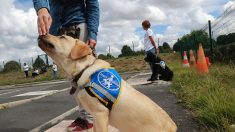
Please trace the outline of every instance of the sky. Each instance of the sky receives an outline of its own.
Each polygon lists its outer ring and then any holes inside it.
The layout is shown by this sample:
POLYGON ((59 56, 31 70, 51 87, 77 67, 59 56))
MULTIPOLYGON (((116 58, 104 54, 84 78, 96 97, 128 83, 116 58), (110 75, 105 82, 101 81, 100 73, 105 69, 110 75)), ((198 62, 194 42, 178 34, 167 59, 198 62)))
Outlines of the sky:
MULTIPOLYGON (((99 0, 100 8, 100 24, 96 49, 99 54, 107 54, 109 45, 110 47, 111 55, 118 56, 121 52, 121 48, 125 45, 133 46, 134 43, 135 50, 139 50, 143 49, 143 39, 144 31, 141 25, 142 21, 146 19, 151 22, 151 28, 154 32, 154 38, 156 41, 159 37, 160 46, 164 42, 166 42, 173 46, 177 39, 193 30, 202 28, 210 20, 212 21, 219 17, 224 10, 232 4, 235 3, 235 1, 223 0, 146 0, 99 0)), ((0 11, 1 15, 0 22, 0 66, 4 62, 11 60, 17 60, 21 59, 21 61, 30 60, 31 58, 44 53, 37 45, 37 39, 38 35, 37 30, 37 16, 33 6, 32 0, 0 0, 0 11)))

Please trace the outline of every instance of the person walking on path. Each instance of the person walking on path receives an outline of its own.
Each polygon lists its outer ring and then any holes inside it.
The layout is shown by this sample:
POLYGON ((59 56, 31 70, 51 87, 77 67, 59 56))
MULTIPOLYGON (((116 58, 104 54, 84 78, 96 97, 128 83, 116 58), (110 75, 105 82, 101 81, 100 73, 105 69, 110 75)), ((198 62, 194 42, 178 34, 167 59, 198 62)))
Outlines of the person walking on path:
POLYGON ((26 78, 27 77, 29 77, 28 73, 29 69, 29 67, 25 62, 23 68, 26 78))
MULTIPOLYGON (((151 25, 149 21, 148 20, 144 20, 142 23, 142 26, 145 31, 144 40, 144 48, 146 55, 152 53, 155 55, 156 53, 158 56, 159 51, 158 47, 156 45, 154 40, 154 36, 153 36, 154 34, 150 27, 151 27, 151 25)), ((153 74, 153 65, 155 64, 153 64, 150 62, 149 61, 150 68, 153 74)), ((154 81, 154 79, 152 78, 150 78, 146 81, 154 81)))
POLYGON ((52 68, 53 72, 53 78, 56 79, 58 78, 58 70, 57 65, 53 62, 52 68))
MULTIPOLYGON (((98 0, 33 0, 33 3, 38 16, 37 25, 38 23, 38 31, 39 35, 45 35, 49 33, 53 35, 68 35, 72 37, 80 39, 86 43, 94 50, 96 45, 98 28, 99 24, 99 5, 98 0)), ((85 111, 82 107, 79 106, 79 116, 71 125, 69 125, 67 129, 71 131, 80 131, 88 129, 92 127, 93 125, 90 120, 91 120, 91 116, 87 113, 85 111)))

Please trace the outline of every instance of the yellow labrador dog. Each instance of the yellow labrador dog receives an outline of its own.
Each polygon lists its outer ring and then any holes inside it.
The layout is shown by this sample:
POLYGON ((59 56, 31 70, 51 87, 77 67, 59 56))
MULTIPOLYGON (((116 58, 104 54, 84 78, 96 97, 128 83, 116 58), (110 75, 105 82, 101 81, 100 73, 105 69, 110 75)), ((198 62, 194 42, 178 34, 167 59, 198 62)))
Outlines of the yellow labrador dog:
MULTIPOLYGON (((150 99, 146 96, 136 90, 126 82, 122 79, 122 89, 119 95, 118 100, 114 107, 110 110, 101 103, 97 98, 93 97, 84 89, 78 90, 75 92, 77 99, 81 104, 83 108, 93 116, 94 122, 94 128, 93 128, 95 132, 108 132, 108 125, 110 124, 118 129, 122 132, 174 132, 178 129, 175 124, 166 112, 150 99)), ((81 76, 77 82, 78 87, 82 87, 86 85, 87 81, 93 73, 105 67, 109 67, 111 65, 107 62, 99 59, 97 59, 93 56, 90 48, 86 44, 79 40, 68 36, 59 36, 57 37, 49 34, 44 36, 40 36, 38 41, 39 47, 49 55, 65 72, 69 78, 73 78, 77 75, 83 71, 81 76)))

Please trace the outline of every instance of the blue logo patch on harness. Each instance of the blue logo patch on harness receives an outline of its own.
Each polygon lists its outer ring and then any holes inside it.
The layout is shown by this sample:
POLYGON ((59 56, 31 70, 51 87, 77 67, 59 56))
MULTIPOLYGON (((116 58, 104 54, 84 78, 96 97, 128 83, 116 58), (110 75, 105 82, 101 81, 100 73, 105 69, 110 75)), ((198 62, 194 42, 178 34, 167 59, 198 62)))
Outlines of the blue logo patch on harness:
POLYGON ((99 70, 92 74, 90 80, 87 85, 86 87, 86 91, 87 89, 89 94, 89 91, 91 95, 91 92, 94 96, 98 98, 100 102, 104 104, 105 106, 111 110, 113 106, 116 102, 120 92, 121 86, 121 78, 119 74, 117 73, 115 69, 109 68, 105 68, 100 70, 99 70))

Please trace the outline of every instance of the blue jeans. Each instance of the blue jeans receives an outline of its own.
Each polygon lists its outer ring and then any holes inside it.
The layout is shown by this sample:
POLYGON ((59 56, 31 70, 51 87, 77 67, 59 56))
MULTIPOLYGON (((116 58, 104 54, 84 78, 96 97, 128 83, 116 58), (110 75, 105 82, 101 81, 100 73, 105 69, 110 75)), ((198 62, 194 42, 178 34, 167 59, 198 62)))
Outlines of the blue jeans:
MULTIPOLYGON (((155 54, 156 54, 156 52, 155 48, 153 48, 145 52, 146 54, 146 55, 150 53, 155 54)), ((153 62, 149 62, 150 68, 153 73, 153 71, 154 66, 153 62)))
POLYGON ((50 29, 50 34, 54 35, 58 35, 58 32, 59 28, 64 27, 70 27, 68 26, 76 25, 82 23, 86 23, 88 32, 87 38, 90 39, 97 40, 97 35, 100 15, 99 14, 100 10, 99 9, 99 4, 98 0, 33 0, 34 7, 36 11, 37 11, 42 8, 46 8, 48 9, 53 20, 50 29))
POLYGON ((58 71, 53 71, 53 78, 56 79, 58 78, 58 71))

